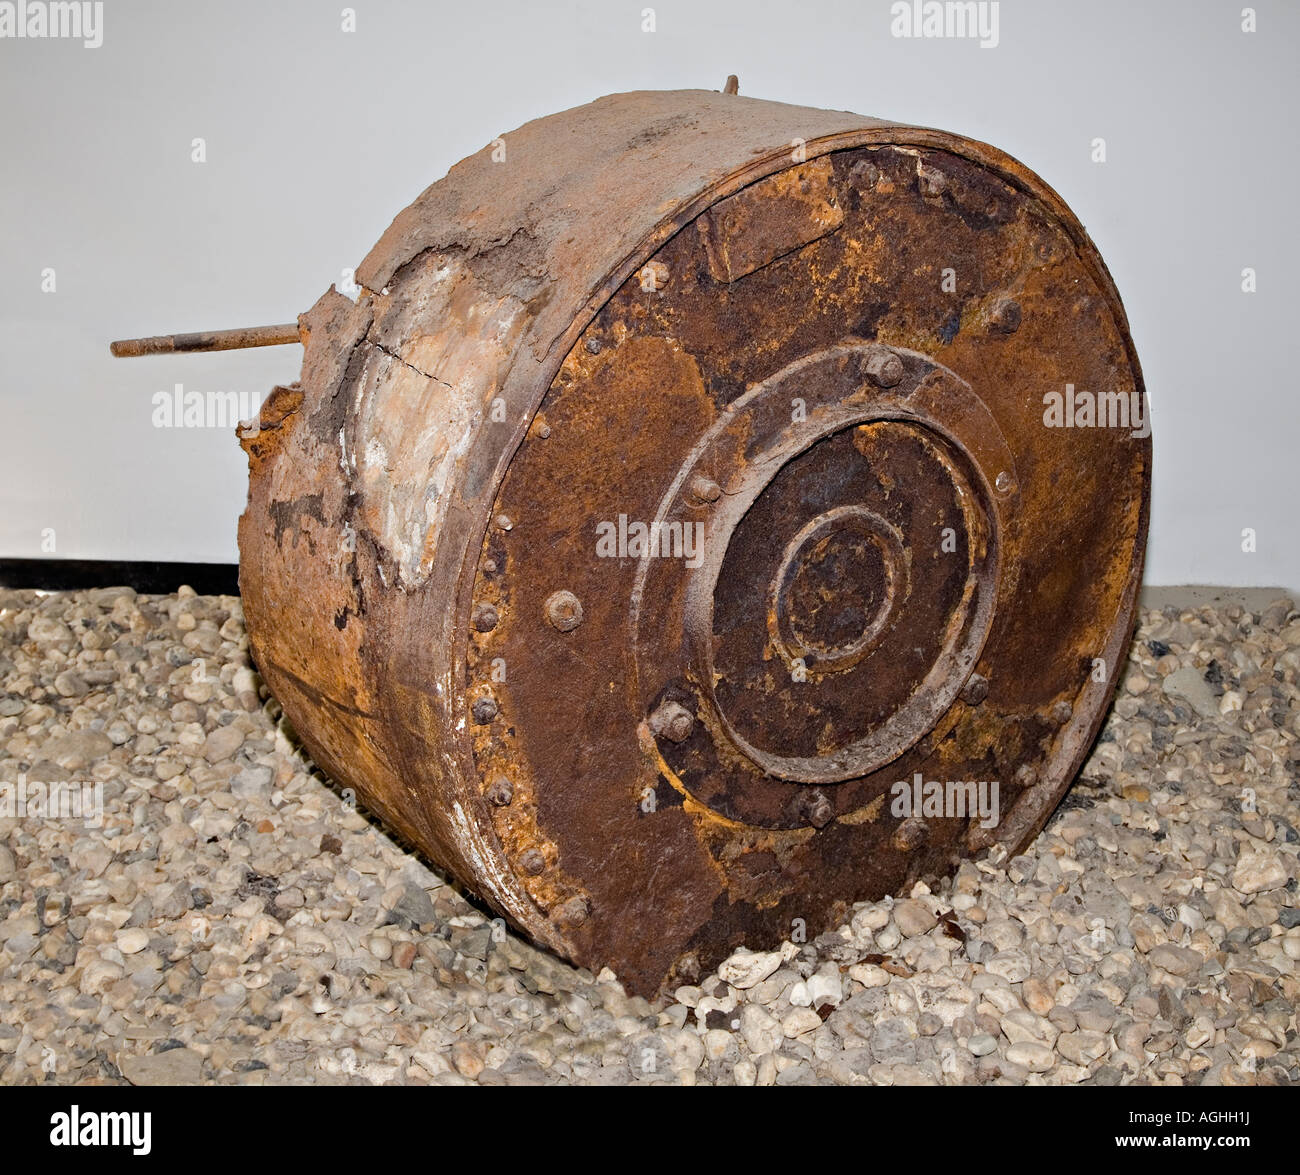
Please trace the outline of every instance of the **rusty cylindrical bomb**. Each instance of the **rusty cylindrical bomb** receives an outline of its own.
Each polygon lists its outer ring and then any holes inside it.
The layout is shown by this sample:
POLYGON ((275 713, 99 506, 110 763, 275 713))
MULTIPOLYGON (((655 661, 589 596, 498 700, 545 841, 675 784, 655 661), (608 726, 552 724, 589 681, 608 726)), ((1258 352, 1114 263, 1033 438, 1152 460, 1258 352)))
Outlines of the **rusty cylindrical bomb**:
POLYGON ((356 302, 330 291, 300 320, 306 349, 300 384, 274 390, 255 429, 244 430, 251 490, 240 528, 241 586, 255 662, 317 762, 534 941, 592 969, 608 964, 636 991, 700 976, 740 943, 762 948, 836 924, 856 901, 901 891, 996 843, 1015 852, 1037 832, 1068 786, 1100 725, 1130 637, 1147 528, 1151 456, 1141 376, 1118 295, 1090 240, 1059 197, 1024 166, 989 146, 937 131, 705 91, 621 94, 529 124, 461 163, 401 213, 359 269, 356 302))

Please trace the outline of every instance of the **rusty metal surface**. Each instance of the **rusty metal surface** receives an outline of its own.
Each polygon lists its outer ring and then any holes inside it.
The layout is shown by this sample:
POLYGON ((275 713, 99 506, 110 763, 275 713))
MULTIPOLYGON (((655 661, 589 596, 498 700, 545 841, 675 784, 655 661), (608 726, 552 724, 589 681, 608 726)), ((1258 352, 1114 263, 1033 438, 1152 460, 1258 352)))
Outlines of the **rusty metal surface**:
POLYGON ((1048 429, 1042 396, 1067 384, 1144 401, 1120 299, 1083 230, 1043 182, 1000 152, 953 135, 704 91, 615 95, 505 135, 505 160, 471 156, 400 215, 360 269, 356 304, 330 291, 302 320, 306 349, 301 384, 277 390, 243 443, 250 457, 250 502, 240 525, 241 584, 255 660, 315 758, 411 841, 539 942, 591 968, 609 964, 638 992, 701 973, 742 941, 755 948, 829 926, 856 900, 902 889, 997 841, 1015 850, 1046 820, 1097 732, 1130 631, 1147 525, 1151 442, 1127 429, 1048 429), (892 812, 893 784, 922 781, 999 781, 1000 822, 892 812))

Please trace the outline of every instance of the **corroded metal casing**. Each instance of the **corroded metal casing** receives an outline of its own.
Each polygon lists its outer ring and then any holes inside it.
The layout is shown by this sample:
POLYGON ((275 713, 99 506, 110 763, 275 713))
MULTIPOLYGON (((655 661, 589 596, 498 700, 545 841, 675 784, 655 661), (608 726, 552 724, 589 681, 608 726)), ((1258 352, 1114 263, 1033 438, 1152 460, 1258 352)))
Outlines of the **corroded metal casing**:
POLYGON ((699 976, 741 941, 755 948, 826 929, 856 901, 902 890, 997 842, 1014 851, 1038 830, 1069 784, 1101 722, 1130 634, 1147 527, 1151 455, 1141 377, 1118 295, 1091 242, 1059 197, 1023 166, 988 146, 945 133, 714 92, 620 94, 529 124, 461 163, 401 213, 359 269, 356 303, 331 290, 300 320, 307 350, 300 384, 274 390, 257 428, 245 431, 251 494, 240 528, 241 584, 255 662, 317 762, 423 851, 539 943, 592 969, 608 964, 636 991, 699 976))

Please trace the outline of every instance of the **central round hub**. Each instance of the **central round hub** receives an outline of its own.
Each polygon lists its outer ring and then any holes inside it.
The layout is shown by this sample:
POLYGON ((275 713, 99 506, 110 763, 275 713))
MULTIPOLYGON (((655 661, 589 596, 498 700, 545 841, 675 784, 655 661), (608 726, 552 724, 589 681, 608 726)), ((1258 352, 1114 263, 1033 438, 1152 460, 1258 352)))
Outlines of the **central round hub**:
POLYGON ((805 525, 789 542, 772 586, 769 622, 773 644, 789 665, 812 664, 825 671, 844 670, 855 664, 871 647, 889 621, 898 595, 905 594, 906 568, 902 539, 895 528, 879 515, 859 506, 846 506, 826 512, 805 525))
POLYGON ((986 574, 987 522, 963 454, 939 433, 913 420, 873 420, 837 430, 803 449, 753 463, 750 494, 732 494, 711 521, 727 536, 710 544, 721 556, 705 609, 690 612, 699 681, 710 683, 709 701, 734 747, 769 774, 798 782, 835 782, 860 776, 897 756, 936 721, 950 703, 962 667, 969 665, 977 591, 986 574))

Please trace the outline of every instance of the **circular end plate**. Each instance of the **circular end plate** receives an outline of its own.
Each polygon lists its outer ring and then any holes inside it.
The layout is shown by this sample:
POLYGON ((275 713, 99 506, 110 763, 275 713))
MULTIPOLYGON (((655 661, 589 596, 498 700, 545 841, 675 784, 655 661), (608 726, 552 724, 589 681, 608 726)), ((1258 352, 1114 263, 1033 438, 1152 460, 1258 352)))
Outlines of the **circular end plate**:
POLYGON ((1083 232, 1046 190, 920 140, 918 146, 861 146, 798 164, 740 190, 676 234, 601 309, 562 365, 503 480, 478 560, 473 603, 496 621, 468 634, 466 692, 491 699, 467 731, 504 859, 578 960, 609 964, 640 989, 712 964, 738 943, 779 943, 798 923, 814 934, 859 901, 937 874, 994 839, 1017 845, 1047 817, 1097 730, 1127 640, 1146 530, 1150 453, 1142 389, 1118 301, 1083 232), (1056 428, 1050 406, 1068 387, 1125 410, 1124 427, 1056 428))

